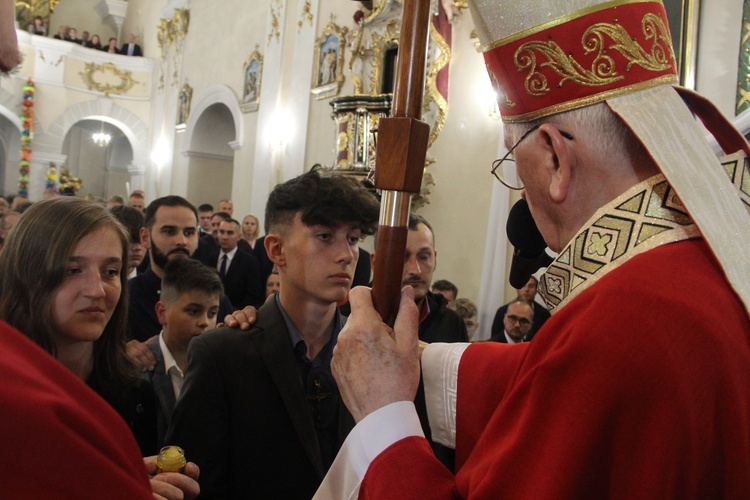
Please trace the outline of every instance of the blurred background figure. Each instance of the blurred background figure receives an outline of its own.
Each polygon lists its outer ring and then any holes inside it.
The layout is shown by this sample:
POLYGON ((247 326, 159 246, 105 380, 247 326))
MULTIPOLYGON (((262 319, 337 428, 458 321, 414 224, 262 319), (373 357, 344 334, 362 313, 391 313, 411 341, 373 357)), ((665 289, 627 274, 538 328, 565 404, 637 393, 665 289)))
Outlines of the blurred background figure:
POLYGON ((478 329, 479 325, 477 321, 478 311, 476 304, 468 298, 459 298, 455 300, 454 309, 464 321, 466 328, 468 337, 470 341, 473 339, 474 335, 478 329))
POLYGON ((253 214, 249 214, 244 217, 242 224, 242 238, 250 244, 251 249, 255 249, 255 243, 259 236, 259 221, 257 217, 253 214))

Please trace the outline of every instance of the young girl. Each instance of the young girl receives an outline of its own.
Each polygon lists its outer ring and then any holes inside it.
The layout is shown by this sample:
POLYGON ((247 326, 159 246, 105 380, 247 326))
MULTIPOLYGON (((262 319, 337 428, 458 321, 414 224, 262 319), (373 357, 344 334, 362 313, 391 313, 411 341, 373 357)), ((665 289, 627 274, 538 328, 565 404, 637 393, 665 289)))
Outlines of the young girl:
POLYGON ((156 413, 152 389, 143 382, 125 354, 124 339, 127 314, 126 305, 127 267, 129 240, 123 229, 104 207, 76 198, 61 197, 33 204, 16 224, 0 254, 0 317, 29 337, 85 382, 117 411, 130 426, 144 455, 156 454, 156 413))

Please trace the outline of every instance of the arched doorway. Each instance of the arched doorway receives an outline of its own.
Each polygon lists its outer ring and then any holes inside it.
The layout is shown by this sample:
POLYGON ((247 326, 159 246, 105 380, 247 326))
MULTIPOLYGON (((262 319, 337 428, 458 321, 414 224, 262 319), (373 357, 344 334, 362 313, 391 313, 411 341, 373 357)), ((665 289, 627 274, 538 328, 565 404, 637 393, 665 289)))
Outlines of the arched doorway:
POLYGON ((20 148, 20 133, 16 125, 0 113, 0 193, 4 196, 10 195, 16 193, 19 173, 18 169, 19 167, 18 157, 20 148))
POLYGON ((133 149, 128 139, 120 128, 104 121, 86 118, 77 122, 68 130, 63 141, 62 153, 67 156, 67 161, 65 166, 73 176, 82 179, 82 186, 78 195, 106 199, 113 195, 119 195, 127 198, 130 178, 128 167, 133 161, 133 149), (94 136, 101 133, 110 138, 109 142, 101 141, 97 143, 94 136))
POLYGON ((220 199, 231 198, 234 164, 234 151, 230 145, 237 137, 233 114, 224 103, 215 103, 205 108, 196 119, 186 154, 189 158, 188 169, 188 181, 187 198, 196 204, 207 203, 217 204, 220 199))

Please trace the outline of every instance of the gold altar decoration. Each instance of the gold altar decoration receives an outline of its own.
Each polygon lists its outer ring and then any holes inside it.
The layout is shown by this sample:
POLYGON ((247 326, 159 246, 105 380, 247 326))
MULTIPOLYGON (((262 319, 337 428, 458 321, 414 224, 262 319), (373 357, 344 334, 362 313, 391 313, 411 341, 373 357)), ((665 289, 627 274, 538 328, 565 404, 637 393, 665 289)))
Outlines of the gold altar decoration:
POLYGON ((270 30, 268 36, 268 42, 270 43, 274 37, 278 43, 280 39, 280 23, 279 19, 281 16, 283 6, 279 0, 273 0, 269 6, 271 18, 270 25, 270 30))
POLYGON ((33 19, 37 16, 41 17, 48 30, 48 35, 51 36, 49 23, 51 14, 60 0, 15 0, 15 14, 19 28, 25 30, 28 25, 33 23, 33 19))
POLYGON ((157 32, 157 39, 161 52, 161 56, 159 89, 164 88, 167 72, 168 74, 170 63, 174 69, 172 75, 172 86, 177 86, 179 82, 179 59, 183 43, 188 31, 190 19, 190 13, 189 9, 174 9, 174 14, 170 19, 161 18, 157 32), (172 52, 172 61, 167 60, 172 52))
POLYGON ((299 32, 306 21, 312 27, 314 16, 312 12, 311 0, 305 0, 302 10, 300 18, 298 22, 298 30, 299 32))
MULTIPOLYGON (((336 156, 333 167, 335 171, 363 179, 374 166, 374 153, 375 133, 380 117, 389 115, 393 75, 400 34, 401 0, 373 0, 372 11, 363 5, 359 7, 363 15, 354 16, 358 23, 346 36, 351 56, 347 68, 353 83, 353 95, 337 97, 331 101, 336 129, 336 156), (388 105, 383 102, 384 98, 388 99, 388 105)), ((449 63, 451 51, 445 40, 432 24, 430 30, 423 107, 423 120, 431 126, 428 147, 432 145, 443 129, 446 118, 448 103, 438 89, 437 82, 438 73, 449 63)), ((425 172, 420 193, 412 197, 412 207, 417 208, 429 202, 430 186, 434 185, 434 178, 429 172, 425 172)), ((428 157, 425 168, 436 161, 428 157)), ((453 7, 460 8, 463 2, 453 2, 453 7)))
POLYGON ((59 193, 66 195, 76 195, 81 190, 83 183, 81 178, 75 177, 70 173, 69 169, 64 166, 60 166, 59 183, 59 193))
POLYGON ((373 5, 373 9, 367 16, 364 20, 364 24, 369 24, 377 19, 386 17, 392 8, 393 8, 397 5, 402 5, 404 1, 400 0, 374 0, 373 5))
POLYGON ((83 80, 89 90, 95 90, 106 95, 114 94, 121 95, 126 93, 138 82, 132 79, 132 73, 127 70, 120 70, 112 63, 106 63, 101 65, 94 63, 86 63, 84 71, 79 73, 83 80))

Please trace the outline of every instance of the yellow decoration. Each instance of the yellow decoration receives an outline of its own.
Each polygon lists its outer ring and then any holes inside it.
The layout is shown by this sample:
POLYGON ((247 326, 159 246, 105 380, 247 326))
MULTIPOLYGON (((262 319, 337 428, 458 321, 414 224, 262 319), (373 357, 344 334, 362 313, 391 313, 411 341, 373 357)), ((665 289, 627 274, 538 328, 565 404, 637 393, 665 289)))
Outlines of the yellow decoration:
POLYGON ((95 90, 104 93, 105 95, 114 94, 126 94, 137 82, 132 79, 132 72, 125 70, 120 70, 112 63, 107 63, 100 65, 93 63, 86 63, 84 71, 79 73, 89 90, 95 90))

